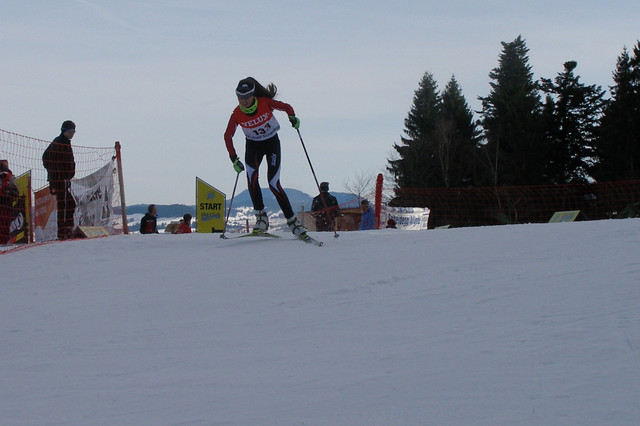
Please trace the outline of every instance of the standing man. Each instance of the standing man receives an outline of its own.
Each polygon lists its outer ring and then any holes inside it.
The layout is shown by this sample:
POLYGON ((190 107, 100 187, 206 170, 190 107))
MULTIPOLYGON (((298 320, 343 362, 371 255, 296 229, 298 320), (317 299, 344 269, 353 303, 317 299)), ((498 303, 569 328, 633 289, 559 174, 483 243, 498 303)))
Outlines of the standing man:
POLYGON ((361 208, 362 214, 360 224, 358 230, 373 230, 375 226, 374 212, 370 208, 368 200, 361 200, 361 208))
POLYGON ((147 209, 147 212, 141 220, 140 227, 140 234, 158 234, 157 225, 157 209, 155 204, 150 204, 147 209))
POLYGON ((339 213, 339 209, 337 199, 329 193, 329 182, 322 182, 320 185, 320 194, 313 199, 311 209, 316 220, 316 231, 330 231, 334 229, 334 222, 335 218, 339 213))
POLYGON ((57 200, 57 213, 58 239, 67 239, 72 237, 74 226, 74 215, 76 206, 76 202, 70 191, 70 182, 75 175, 75 162, 71 142, 76 130, 75 124, 68 120, 63 122, 60 135, 56 137, 45 151, 42 158, 44 166, 48 173, 48 178, 51 194, 55 196, 57 200))

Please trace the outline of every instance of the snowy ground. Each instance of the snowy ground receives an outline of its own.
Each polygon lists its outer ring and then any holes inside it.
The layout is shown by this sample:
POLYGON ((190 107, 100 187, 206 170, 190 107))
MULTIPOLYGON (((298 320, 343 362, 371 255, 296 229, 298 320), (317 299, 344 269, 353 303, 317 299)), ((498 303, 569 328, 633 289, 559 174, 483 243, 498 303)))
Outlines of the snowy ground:
POLYGON ((49 244, 0 255, 0 425, 638 425, 640 409, 640 219, 609 221, 488 227, 426 231, 389 230, 343 233, 336 240, 331 233, 315 233, 326 245, 319 248, 289 238, 222 240, 216 235, 132 235, 49 244))

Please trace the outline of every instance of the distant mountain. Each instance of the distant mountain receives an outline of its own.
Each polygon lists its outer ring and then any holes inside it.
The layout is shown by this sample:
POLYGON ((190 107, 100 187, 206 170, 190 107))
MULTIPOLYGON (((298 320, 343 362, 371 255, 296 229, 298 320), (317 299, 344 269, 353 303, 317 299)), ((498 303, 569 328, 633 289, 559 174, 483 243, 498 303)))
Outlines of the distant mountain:
MULTIPOLYGON (((186 213, 190 213, 194 218, 196 215, 196 205, 172 204, 168 205, 156 204, 158 215, 158 228, 161 232, 172 220, 179 220, 186 213)), ((303 207, 305 211, 310 211, 313 197, 297 189, 287 188, 285 190, 291 203, 294 212, 299 212, 303 207)), ((149 204, 136 204, 127 206, 128 225, 131 232, 137 232, 139 229, 139 224, 142 217, 147 211, 149 204)), ((233 209, 232 218, 243 212, 243 218, 248 210, 252 210, 253 206, 248 190, 245 190, 236 195, 233 201, 233 209)), ((358 207, 358 199, 352 194, 345 193, 329 192, 336 197, 342 208, 353 207, 358 207)), ((280 212, 280 208, 270 190, 263 188, 262 191, 265 208, 268 212, 273 213, 280 212)), ((225 212, 228 207, 230 200, 227 198, 225 212)))
MULTIPOLYGON (((299 212, 303 206, 305 211, 310 211, 313 198, 316 197, 295 189, 287 188, 285 190, 292 206, 294 212, 299 212)), ((330 192, 338 201, 343 208, 348 207, 356 207, 359 205, 356 197, 352 194, 346 193, 330 192)), ((273 212, 281 209, 270 190, 262 188, 262 193, 266 211, 273 212)), ((233 202, 233 206, 244 207, 253 207, 248 190, 245 190, 236 196, 233 202)), ((229 201, 227 199, 227 207, 229 201)))
MULTIPOLYGON (((185 213, 189 213, 195 216, 195 205, 173 204, 168 205, 156 204, 158 212, 158 218, 173 218, 182 217, 185 213)), ((300 211, 302 206, 306 212, 310 210, 313 197, 301 191, 295 189, 287 188, 285 190, 288 196, 294 211, 300 211)), ((345 193, 331 192, 337 199, 339 204, 343 207, 358 207, 358 201, 354 194, 345 193)), ((233 208, 251 208, 253 205, 248 190, 245 190, 235 196, 233 203, 233 208)), ((262 192, 266 210, 272 212, 280 210, 276 200, 270 190, 262 188, 262 192)), ((127 215, 145 214, 149 204, 136 204, 127 206, 127 215)), ((230 199, 227 199, 226 207, 228 207, 230 199)))
MULTIPOLYGON (((312 197, 305 193, 296 189, 286 188, 285 191, 293 208, 294 212, 300 211, 300 207, 304 206, 305 210, 309 210, 312 202, 312 197)), ((280 210, 280 209, 274 196, 269 189, 262 188, 262 192, 265 209, 269 212, 274 212, 280 210)), ((236 195, 233 201, 233 207, 236 208, 253 206, 248 190, 245 190, 236 195)), ((230 200, 227 198, 227 208, 230 200)))
MULTIPOLYGON (((158 211, 158 217, 170 218, 181 217, 186 213, 190 213, 193 217, 195 214, 195 205, 189 205, 191 206, 180 204, 163 205, 155 204, 158 211)), ((135 205, 127 206, 127 215, 146 214, 149 204, 137 204, 135 205)))

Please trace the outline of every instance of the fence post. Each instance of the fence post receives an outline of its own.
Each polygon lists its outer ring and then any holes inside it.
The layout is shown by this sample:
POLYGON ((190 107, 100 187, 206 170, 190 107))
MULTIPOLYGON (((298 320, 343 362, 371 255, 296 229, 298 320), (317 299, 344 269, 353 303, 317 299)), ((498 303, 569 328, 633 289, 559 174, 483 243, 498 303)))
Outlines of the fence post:
POLYGON ((121 212, 123 223, 123 230, 124 234, 129 234, 126 212, 126 207, 124 187, 122 166, 121 151, 121 146, 118 140, 115 143, 117 166, 118 178, 120 190, 121 212))
POLYGON ((376 183, 375 198, 375 208, 374 212, 375 216, 375 228, 380 230, 381 226, 380 222, 381 216, 382 192, 383 184, 383 177, 381 173, 377 177, 376 183))
POLYGON ((29 170, 27 181, 27 188, 25 204, 29 206, 28 210, 29 214, 24 219, 28 227, 27 244, 35 242, 34 237, 35 212, 35 208, 32 203, 33 202, 32 189, 32 174, 29 170))

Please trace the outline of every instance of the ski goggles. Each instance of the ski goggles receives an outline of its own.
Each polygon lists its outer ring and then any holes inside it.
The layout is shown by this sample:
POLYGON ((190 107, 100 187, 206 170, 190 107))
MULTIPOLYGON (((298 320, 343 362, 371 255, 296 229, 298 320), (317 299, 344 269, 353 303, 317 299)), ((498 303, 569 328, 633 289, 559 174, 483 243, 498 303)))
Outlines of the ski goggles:
POLYGON ((237 91, 236 92, 238 99, 248 99, 254 96, 254 89, 253 89, 248 92, 244 93, 241 93, 237 91))

